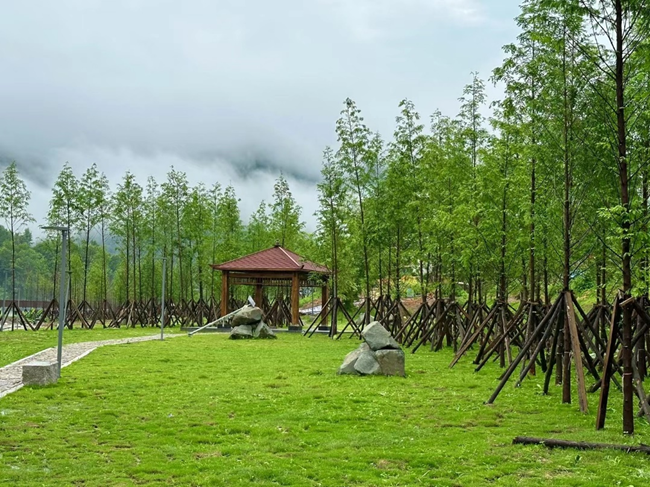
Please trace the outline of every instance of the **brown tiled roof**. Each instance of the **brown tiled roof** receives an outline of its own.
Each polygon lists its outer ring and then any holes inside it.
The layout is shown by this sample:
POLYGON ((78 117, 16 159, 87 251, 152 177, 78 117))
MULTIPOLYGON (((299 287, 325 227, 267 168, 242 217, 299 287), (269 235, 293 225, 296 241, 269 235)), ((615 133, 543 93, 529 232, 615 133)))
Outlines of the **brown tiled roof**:
POLYGON ((276 246, 218 265, 212 265, 213 269, 231 271, 290 271, 313 272, 324 274, 330 274, 329 268, 314 263, 307 260, 295 253, 280 246, 276 246))

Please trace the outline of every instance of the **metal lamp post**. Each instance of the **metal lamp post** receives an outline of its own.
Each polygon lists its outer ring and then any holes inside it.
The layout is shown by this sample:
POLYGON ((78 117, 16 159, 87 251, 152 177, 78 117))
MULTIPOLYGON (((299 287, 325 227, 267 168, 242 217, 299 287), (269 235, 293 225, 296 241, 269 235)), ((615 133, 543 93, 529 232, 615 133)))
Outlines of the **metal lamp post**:
POLYGON ((57 226, 45 226, 41 229, 46 230, 60 231, 62 236, 61 256, 60 279, 59 308, 59 323, 58 336, 57 353, 58 375, 61 376, 62 358, 63 332, 67 304, 66 295, 66 279, 65 279, 67 263, 67 238, 69 231, 69 227, 57 226))
POLYGON ((3 275, 4 276, 3 283, 3 302, 2 306, 3 310, 3 314, 6 307, 6 284, 8 272, 8 270, 4 269, 2 269, 3 275))
POLYGON ((161 340, 164 340, 164 333, 165 311, 165 304, 166 282, 166 257, 163 257, 162 268, 162 289, 161 312, 161 340))

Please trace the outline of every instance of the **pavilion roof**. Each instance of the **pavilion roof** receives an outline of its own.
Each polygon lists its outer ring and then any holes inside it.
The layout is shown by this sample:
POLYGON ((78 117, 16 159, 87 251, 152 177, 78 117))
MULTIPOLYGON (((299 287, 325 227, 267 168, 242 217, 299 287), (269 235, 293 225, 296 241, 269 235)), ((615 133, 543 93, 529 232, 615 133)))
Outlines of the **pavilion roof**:
POLYGON ((329 274, 330 272, 327 267, 309 261, 295 253, 278 245, 234 260, 217 265, 213 264, 212 267, 217 270, 228 271, 246 271, 253 272, 258 271, 294 272, 298 271, 307 273, 312 272, 322 274, 329 274))

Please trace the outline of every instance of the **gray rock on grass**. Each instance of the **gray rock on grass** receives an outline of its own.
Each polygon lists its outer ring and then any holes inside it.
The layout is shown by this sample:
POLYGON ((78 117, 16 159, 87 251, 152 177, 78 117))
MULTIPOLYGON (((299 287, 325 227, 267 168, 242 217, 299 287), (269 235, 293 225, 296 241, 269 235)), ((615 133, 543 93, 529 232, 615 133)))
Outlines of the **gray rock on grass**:
POLYGON ((260 308, 248 306, 245 306, 234 315, 232 321, 232 330, 230 335, 230 339, 275 339, 277 337, 267 324, 262 321, 262 312, 260 308))
POLYGON ((233 328, 238 326, 245 325, 252 325, 261 322, 262 318, 262 310, 257 307, 246 306, 240 310, 233 316, 232 320, 232 324, 233 328))
POLYGON ((265 322, 261 322, 256 325, 253 331, 253 338, 268 339, 277 339, 276 335, 265 322))
POLYGON ((340 375, 356 375, 360 373, 355 369, 355 365, 359 357, 362 353, 366 351, 370 351, 370 349, 364 342, 361 346, 346 355, 342 365, 340 367, 338 373, 340 375))
POLYGON ((252 326, 248 325, 240 325, 233 328, 230 334, 230 339, 252 339, 253 335, 252 326))
POLYGON ((366 326, 362 333, 362 338, 366 341, 355 350, 348 353, 339 369, 338 374, 361 375, 405 376, 405 353, 384 327, 378 322, 373 322, 366 326))
POLYGON ((375 353, 371 350, 361 352, 354 366, 355 370, 362 375, 381 375, 382 371, 380 365, 375 357, 375 353))
POLYGON ((381 369, 382 375, 393 376, 405 376, 405 354, 403 350, 387 349, 383 350, 378 350, 375 354, 376 359, 381 369))
POLYGON ((366 326, 361 333, 363 338, 372 350, 375 351, 385 349, 400 349, 399 345, 390 334, 379 322, 375 321, 366 326))

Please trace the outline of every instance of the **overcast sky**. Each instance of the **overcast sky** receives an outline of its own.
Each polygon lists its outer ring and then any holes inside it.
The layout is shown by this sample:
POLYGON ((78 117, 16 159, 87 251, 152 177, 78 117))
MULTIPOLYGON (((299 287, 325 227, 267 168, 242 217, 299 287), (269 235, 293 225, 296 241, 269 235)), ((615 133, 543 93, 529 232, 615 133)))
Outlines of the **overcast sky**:
MULTIPOLYGON (((410 97, 425 120, 437 108, 452 116, 458 112, 458 99, 473 70, 486 78, 502 59, 501 46, 515 40, 518 0, 39 0, 22 1, 0 0, 0 166, 15 160, 32 193, 31 210, 41 225, 46 214, 53 183, 67 160, 78 175, 95 162, 115 186, 128 169, 143 183, 152 174, 161 183, 171 165, 186 172, 191 182, 234 184, 245 220, 263 199, 270 201, 274 180, 283 170, 312 230, 317 205, 315 184, 319 178, 322 148, 336 143, 334 126, 346 96, 356 101, 370 127, 390 139, 400 99, 410 97)), ((490 89, 492 99, 499 91, 490 89)))

